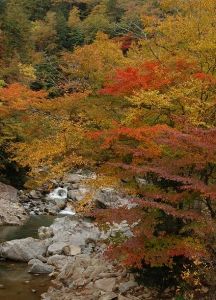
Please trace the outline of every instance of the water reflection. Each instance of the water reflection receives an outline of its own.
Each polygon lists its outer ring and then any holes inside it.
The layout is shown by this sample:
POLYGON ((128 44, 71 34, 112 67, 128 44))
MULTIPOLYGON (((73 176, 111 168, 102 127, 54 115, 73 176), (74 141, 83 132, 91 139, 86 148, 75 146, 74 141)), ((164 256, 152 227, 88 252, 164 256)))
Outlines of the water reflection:
MULTIPOLYGON (((0 300, 36 300, 40 299, 40 295, 47 290, 50 282, 49 276, 45 275, 36 276, 28 273, 28 265, 24 263, 2 262, 0 260, 0 300)), ((49 226, 52 224, 55 217, 51 216, 31 216, 29 220, 22 226, 0 226, 0 242, 16 239, 31 237, 37 238, 38 228, 42 226, 49 226)))

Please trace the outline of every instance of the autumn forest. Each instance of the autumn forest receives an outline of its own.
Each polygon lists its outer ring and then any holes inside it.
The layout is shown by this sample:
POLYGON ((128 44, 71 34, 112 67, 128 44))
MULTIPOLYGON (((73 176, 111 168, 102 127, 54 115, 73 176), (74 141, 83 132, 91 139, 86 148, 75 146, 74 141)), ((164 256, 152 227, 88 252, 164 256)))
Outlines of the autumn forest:
POLYGON ((99 174, 99 180, 90 184, 102 186, 110 185, 130 195, 132 207, 129 211, 126 207, 99 210, 93 206, 90 195, 79 203, 78 211, 94 219, 102 226, 107 223, 126 220, 130 224, 137 223, 133 230, 133 237, 127 239, 120 237, 112 241, 105 255, 132 270, 138 270, 141 282, 161 286, 161 280, 171 282, 176 288, 176 299, 216 299, 201 296, 204 286, 214 291, 216 284, 210 281, 215 276, 216 252, 216 39, 216 0, 11 0, 0 0, 0 181, 25 189, 33 189, 59 178, 74 168, 89 169, 99 174))

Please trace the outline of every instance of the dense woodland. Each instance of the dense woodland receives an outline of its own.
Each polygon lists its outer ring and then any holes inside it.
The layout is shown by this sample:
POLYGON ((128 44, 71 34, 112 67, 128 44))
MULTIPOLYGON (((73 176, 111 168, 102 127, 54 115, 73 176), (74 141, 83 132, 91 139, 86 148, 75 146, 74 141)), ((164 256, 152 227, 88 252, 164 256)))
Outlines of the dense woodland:
POLYGON ((171 280, 177 284, 179 297, 186 294, 188 299, 200 291, 203 285, 211 285, 210 278, 214 275, 216 243, 215 229, 216 205, 216 48, 216 0, 73 0, 0 0, 0 160, 1 180, 29 188, 41 185, 54 178, 59 177, 72 168, 85 168, 96 170, 101 176, 96 184, 101 186, 112 185, 127 192, 136 206, 129 211, 125 208, 109 210, 102 214, 92 207, 90 197, 81 203, 80 210, 95 217, 102 224, 107 221, 123 220, 127 219, 130 224, 139 221, 134 230, 134 237, 127 240, 120 238, 111 244, 108 256, 119 260, 130 268, 139 269, 143 281, 152 274, 151 283, 162 284, 161 281, 171 280))

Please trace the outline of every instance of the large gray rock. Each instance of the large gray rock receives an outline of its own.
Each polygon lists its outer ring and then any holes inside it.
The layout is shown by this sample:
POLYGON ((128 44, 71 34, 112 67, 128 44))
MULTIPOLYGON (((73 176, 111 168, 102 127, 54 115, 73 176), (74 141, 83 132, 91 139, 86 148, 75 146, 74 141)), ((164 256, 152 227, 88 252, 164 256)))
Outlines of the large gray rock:
POLYGON ((126 206, 127 208, 131 208, 134 207, 134 204, 130 203, 129 198, 121 194, 113 188, 107 188, 109 187, 105 188, 102 188, 98 191, 97 192, 94 197, 94 200, 96 204, 99 208, 116 208, 126 206))
POLYGON ((24 239, 8 241, 1 244, 0 247, 0 257, 1 257, 12 260, 17 261, 27 262, 34 258, 37 258, 46 254, 48 246, 50 245, 50 240, 38 240, 30 237, 24 239))
POLYGON ((70 244, 68 245, 81 246, 85 246, 86 242, 86 241, 91 240, 96 240, 95 241, 100 239, 101 232, 100 231, 94 224, 81 220, 74 220, 67 216, 63 218, 57 218, 53 224, 49 227, 51 228, 53 237, 52 238, 52 242, 64 242, 70 244))
POLYGON ((28 264, 30 265, 30 268, 28 272, 30 273, 37 274, 48 274, 53 272, 54 271, 54 267, 42 262, 43 261, 41 261, 37 259, 34 259, 30 260, 28 264))
POLYGON ((19 202, 19 200, 17 196, 17 190, 11 186, 0 183, 0 225, 22 225, 27 218, 26 212, 19 202))

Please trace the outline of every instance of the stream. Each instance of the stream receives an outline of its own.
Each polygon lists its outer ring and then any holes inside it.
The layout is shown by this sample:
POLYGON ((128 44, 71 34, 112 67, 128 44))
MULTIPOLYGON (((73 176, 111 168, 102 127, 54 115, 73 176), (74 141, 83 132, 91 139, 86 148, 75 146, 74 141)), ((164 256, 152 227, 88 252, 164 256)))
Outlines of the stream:
MULTIPOLYGON (((37 276, 28 273, 28 265, 25 263, 21 263, 6 261, 0 261, 0 300, 36 300, 40 299, 40 295, 47 290, 50 282, 50 278, 46 275, 41 275, 37 276)), ((54 216, 31 216, 27 222, 22 226, 4 226, 0 227, 0 243, 6 241, 15 239, 19 239, 29 237, 37 238, 37 232, 39 227, 44 226, 50 226, 53 222, 55 218, 54 216)))

